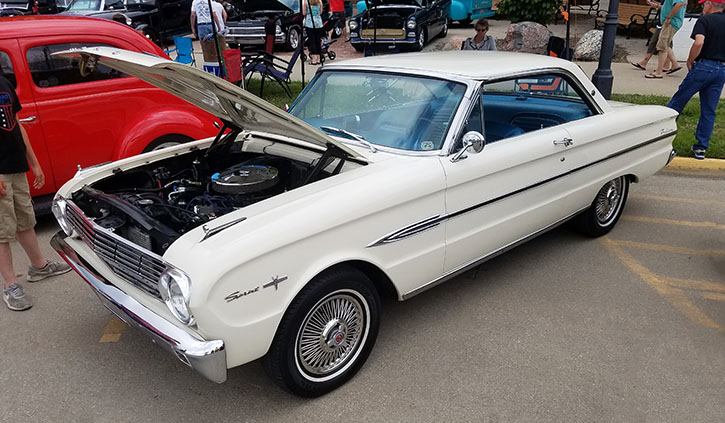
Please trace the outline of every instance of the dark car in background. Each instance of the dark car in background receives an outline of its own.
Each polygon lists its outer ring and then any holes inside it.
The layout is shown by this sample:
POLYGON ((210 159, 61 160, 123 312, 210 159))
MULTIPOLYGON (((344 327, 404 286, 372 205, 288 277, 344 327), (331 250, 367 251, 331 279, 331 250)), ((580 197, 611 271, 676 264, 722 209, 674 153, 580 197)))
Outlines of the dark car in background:
POLYGON ((233 46, 255 46, 259 47, 265 44, 266 37, 265 24, 274 24, 275 45, 280 46, 288 50, 295 50, 302 40, 303 18, 300 9, 300 0, 232 0, 227 6, 227 25, 229 32, 226 37, 228 42, 233 46))
POLYGON ((54 14, 60 11, 56 0, 0 0, 0 17, 15 16, 31 14, 54 14), (33 9, 37 7, 37 11, 33 9))
POLYGON ((86 16, 94 16, 103 15, 100 17, 105 17, 104 13, 111 11, 117 13, 126 11, 126 6, 124 0, 72 0, 61 14, 63 15, 86 16))
POLYGON ((351 43, 356 50, 361 51, 369 44, 384 45, 393 48, 404 46, 416 51, 420 51, 428 41, 437 36, 443 37, 447 34, 450 17, 449 13, 451 0, 370 0, 356 4, 361 13, 352 17, 349 23, 351 43), (365 3, 369 4, 370 8, 366 8, 365 3))

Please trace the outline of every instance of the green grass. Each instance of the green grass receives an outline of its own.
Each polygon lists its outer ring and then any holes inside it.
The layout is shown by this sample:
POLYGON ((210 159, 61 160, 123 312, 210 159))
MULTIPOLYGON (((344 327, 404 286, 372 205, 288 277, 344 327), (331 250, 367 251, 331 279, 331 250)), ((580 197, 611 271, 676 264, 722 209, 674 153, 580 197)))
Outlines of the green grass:
MULTIPOLYGON (((691 145, 695 143, 694 135, 700 111, 699 99, 691 99, 678 119, 678 132, 673 145, 679 157, 692 157, 691 145)), ((708 158, 725 158, 725 126, 722 122, 725 112, 725 101, 719 101, 716 111, 718 117, 707 154, 708 158)), ((273 82, 266 81, 264 89, 264 99, 281 108, 286 104, 292 104, 297 95, 302 91, 302 82, 294 81, 290 84, 293 98, 289 98, 279 86, 273 82)), ((612 94, 612 100, 636 104, 665 105, 669 102, 669 97, 654 95, 624 94, 612 94)), ((258 94, 260 80, 252 80, 248 89, 251 93, 258 94)))

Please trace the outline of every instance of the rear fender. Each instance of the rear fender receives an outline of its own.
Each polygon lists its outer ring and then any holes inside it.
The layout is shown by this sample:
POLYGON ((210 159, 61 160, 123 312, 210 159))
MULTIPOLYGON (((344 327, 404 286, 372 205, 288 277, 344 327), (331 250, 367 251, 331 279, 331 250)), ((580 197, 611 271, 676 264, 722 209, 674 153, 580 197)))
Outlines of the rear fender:
POLYGON ((212 124, 217 120, 211 115, 189 106, 188 109, 175 108, 171 110, 161 110, 139 116, 129 124, 126 132, 122 137, 114 152, 113 161, 139 154, 153 141, 165 135, 176 134, 196 140, 214 136, 219 130, 212 124))

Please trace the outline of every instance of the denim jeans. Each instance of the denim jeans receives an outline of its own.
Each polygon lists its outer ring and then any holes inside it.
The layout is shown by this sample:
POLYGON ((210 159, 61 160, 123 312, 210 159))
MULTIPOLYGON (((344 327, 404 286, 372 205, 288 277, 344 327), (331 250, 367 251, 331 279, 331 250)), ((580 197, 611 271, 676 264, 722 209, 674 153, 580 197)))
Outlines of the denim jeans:
POLYGON ((211 23, 207 24, 199 24, 198 27, 198 35, 199 39, 205 41, 209 41, 213 40, 213 32, 211 23))
POLYGON ((681 113, 688 101, 699 91, 701 112, 695 134, 697 142, 693 145, 693 149, 707 150, 713 130, 716 117, 716 110, 725 81, 725 63, 708 60, 698 60, 688 73, 676 92, 668 104, 669 107, 681 113))

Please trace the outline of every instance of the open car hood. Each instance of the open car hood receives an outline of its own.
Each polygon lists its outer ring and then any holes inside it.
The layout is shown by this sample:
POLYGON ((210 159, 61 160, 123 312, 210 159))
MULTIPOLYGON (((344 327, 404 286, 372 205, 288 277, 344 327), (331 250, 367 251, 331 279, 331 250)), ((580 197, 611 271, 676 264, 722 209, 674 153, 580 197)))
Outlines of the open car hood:
POLYGON ((385 5, 402 5, 421 6, 421 0, 367 0, 370 6, 373 7, 385 5))
POLYGON ((190 66, 145 53, 138 53, 110 47, 82 47, 84 48, 55 53, 70 57, 78 57, 82 60, 105 65, 140 79, 164 90, 236 126, 240 129, 285 138, 292 138, 304 143, 312 144, 324 148, 332 144, 346 152, 349 156, 364 160, 364 158, 349 147, 337 141, 303 121, 281 110, 275 106, 220 78, 190 66))
POLYGON ((295 12, 299 11, 299 0, 232 0, 231 3, 243 12, 247 13, 264 10, 265 11, 275 10, 284 11, 291 11, 295 12))

